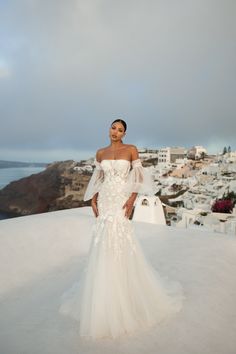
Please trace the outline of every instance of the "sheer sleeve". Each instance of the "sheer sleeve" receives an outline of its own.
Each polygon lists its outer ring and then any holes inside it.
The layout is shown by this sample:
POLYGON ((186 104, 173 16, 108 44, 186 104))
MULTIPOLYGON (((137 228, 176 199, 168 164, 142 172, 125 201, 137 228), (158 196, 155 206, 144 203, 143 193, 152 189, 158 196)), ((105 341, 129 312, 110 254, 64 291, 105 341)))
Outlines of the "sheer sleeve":
POLYGON ((94 160, 95 168, 87 186, 87 188, 85 192, 83 200, 85 201, 89 200, 98 192, 99 192, 101 186, 103 182, 104 177, 104 173, 100 163, 96 159, 94 160))
POLYGON ((126 192, 133 193, 133 192, 146 195, 153 195, 157 192, 154 181, 151 174, 149 170, 143 167, 140 159, 137 159, 132 161, 132 168, 129 173, 126 184, 125 189, 126 192))

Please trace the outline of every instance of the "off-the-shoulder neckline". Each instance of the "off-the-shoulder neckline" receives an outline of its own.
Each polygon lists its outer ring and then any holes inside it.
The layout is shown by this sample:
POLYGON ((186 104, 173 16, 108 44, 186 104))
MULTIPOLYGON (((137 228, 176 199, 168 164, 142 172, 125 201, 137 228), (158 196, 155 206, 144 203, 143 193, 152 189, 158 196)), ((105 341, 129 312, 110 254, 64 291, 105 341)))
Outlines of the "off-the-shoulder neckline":
POLYGON ((104 159, 100 162, 96 160, 96 162, 101 163, 104 161, 120 161, 118 160, 126 161, 130 163, 132 163, 136 161, 137 161, 141 160, 138 158, 138 159, 130 161, 131 160, 123 159, 104 159))

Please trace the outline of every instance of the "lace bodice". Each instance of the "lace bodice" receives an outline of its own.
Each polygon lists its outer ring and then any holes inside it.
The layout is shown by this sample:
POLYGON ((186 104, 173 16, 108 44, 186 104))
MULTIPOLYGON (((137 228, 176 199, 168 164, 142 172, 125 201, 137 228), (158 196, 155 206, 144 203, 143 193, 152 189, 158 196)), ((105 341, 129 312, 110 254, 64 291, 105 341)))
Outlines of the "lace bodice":
POLYGON ((88 200, 92 198, 92 196, 98 192, 100 192, 104 183, 107 185, 107 189, 109 185, 114 188, 113 192, 111 188, 112 193, 122 193, 130 194, 133 192, 137 193, 150 195, 154 195, 156 190, 152 177, 148 170, 143 168, 142 164, 140 159, 129 161, 125 159, 105 159, 99 162, 95 159, 94 161, 95 169, 90 180, 86 191, 84 196, 84 200, 88 200))
POLYGON ((106 160, 102 160, 100 164, 103 172, 104 177, 104 181, 108 181, 112 182, 116 181, 117 182, 121 182, 127 179, 131 166, 131 162, 127 160, 123 159, 113 160, 104 159, 106 160))

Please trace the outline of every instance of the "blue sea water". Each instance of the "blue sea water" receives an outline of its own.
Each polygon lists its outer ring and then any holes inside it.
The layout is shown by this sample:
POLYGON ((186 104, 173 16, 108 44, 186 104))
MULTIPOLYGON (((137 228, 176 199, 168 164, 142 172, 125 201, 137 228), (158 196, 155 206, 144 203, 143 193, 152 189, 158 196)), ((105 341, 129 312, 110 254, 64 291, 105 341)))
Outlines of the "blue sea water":
POLYGON ((32 174, 38 173, 46 169, 44 168, 46 167, 21 167, 17 168, 13 167, 15 168, 0 168, 0 189, 1 189, 11 182, 28 176, 32 174))
MULTIPOLYGON (((4 188, 6 185, 13 181, 15 181, 24 177, 30 176, 31 174, 35 174, 45 170, 45 167, 21 167, 17 168, 13 167, 15 168, 0 168, 0 189, 4 188)), ((3 213, 0 212, 0 220, 5 219, 9 217, 7 214, 3 213)))

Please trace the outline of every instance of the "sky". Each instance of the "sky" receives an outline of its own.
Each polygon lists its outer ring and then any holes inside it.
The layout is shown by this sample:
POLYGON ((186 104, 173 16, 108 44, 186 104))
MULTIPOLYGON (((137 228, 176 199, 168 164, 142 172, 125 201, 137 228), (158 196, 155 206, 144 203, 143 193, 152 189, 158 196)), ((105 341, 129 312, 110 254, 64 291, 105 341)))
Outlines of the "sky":
POLYGON ((122 118, 127 122, 128 129, 124 142, 138 147, 159 148, 169 146, 182 146, 189 148, 194 145, 203 145, 211 153, 221 152, 224 146, 231 146, 232 150, 236 150, 236 99, 236 1, 232 0, 112 0, 28 0, 14 1, 0 0, 0 160, 47 162, 70 159, 77 160, 94 156, 97 149, 110 144, 108 132, 113 119, 122 118))

